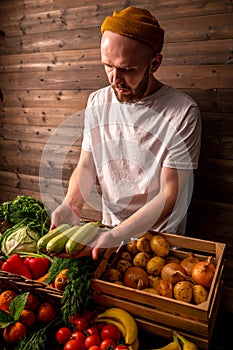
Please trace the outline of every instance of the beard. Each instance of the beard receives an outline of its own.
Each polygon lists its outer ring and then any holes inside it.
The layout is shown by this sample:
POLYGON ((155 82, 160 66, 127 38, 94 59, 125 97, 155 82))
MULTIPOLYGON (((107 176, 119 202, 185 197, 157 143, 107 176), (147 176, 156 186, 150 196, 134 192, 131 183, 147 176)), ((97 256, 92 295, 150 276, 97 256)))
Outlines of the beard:
POLYGON ((131 103, 136 102, 143 98, 144 97, 149 85, 149 67, 148 67, 142 79, 139 83, 135 89, 132 89, 126 84, 111 85, 117 98, 119 102, 127 102, 131 103), (119 93, 117 90, 117 88, 128 89, 126 90, 130 91, 130 94, 124 95, 123 93, 119 93))

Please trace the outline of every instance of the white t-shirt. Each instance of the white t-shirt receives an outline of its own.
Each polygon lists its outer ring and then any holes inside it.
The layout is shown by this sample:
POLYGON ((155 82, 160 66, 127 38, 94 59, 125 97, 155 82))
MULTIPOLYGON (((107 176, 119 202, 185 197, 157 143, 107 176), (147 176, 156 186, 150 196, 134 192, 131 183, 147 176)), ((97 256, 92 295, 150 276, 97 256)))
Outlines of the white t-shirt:
MULTIPOLYGON (((134 103, 120 103, 116 98, 113 89, 109 86, 92 93, 89 97, 85 114, 85 124, 82 147, 86 151, 92 152, 102 193, 102 218, 104 225, 115 226, 128 217, 153 198, 159 192, 161 171, 162 167, 167 167, 179 169, 197 169, 200 148, 201 128, 200 112, 196 103, 186 94, 167 85, 163 85, 157 92, 134 103)), ((155 228, 160 231, 183 233, 184 227, 178 230, 187 211, 187 205, 191 183, 187 193, 176 205, 168 221, 155 228), (184 205, 185 200, 185 208, 179 207, 184 205)))

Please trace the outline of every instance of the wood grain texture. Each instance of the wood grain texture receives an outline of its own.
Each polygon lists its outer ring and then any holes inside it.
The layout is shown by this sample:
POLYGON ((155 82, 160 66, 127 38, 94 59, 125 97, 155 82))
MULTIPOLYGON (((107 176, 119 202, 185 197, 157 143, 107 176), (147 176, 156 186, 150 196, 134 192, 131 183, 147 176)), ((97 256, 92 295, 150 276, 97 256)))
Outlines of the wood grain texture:
MULTIPOLYGON (((67 188, 69 178, 79 158, 82 138, 84 111, 88 97, 91 92, 108 84, 100 58, 99 45, 101 37, 99 27, 106 16, 127 6, 140 6, 148 9, 155 15, 166 32, 162 65, 156 76, 165 83, 184 91, 194 98, 200 106, 203 127, 202 144, 199 167, 195 174, 194 191, 189 211, 187 231, 187 235, 227 243, 226 256, 226 284, 233 287, 233 209, 232 205, 233 191, 232 163, 233 159, 233 85, 232 54, 233 40, 232 1, 228 0, 195 1, 181 0, 142 0, 112 1, 100 0, 96 3, 90 0, 37 0, 1 0, 0 5, 0 86, 3 96, 0 112, 0 177, 1 201, 12 199, 18 194, 31 195, 48 203, 51 208, 55 208, 61 201, 67 188), (45 149, 50 157, 44 157, 45 149)), ((86 205, 81 215, 88 218, 100 218, 100 213, 95 205, 86 205)))

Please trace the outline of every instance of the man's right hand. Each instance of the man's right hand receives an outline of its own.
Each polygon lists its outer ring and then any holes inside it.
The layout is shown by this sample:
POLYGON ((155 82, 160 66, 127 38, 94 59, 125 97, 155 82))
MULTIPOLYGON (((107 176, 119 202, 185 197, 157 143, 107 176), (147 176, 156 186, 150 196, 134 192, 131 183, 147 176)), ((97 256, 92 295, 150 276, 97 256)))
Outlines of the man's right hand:
POLYGON ((66 203, 63 203, 57 207, 52 213, 51 218, 51 223, 50 230, 51 230, 60 225, 65 223, 68 224, 75 226, 78 226, 80 223, 80 218, 78 209, 75 208, 66 203))

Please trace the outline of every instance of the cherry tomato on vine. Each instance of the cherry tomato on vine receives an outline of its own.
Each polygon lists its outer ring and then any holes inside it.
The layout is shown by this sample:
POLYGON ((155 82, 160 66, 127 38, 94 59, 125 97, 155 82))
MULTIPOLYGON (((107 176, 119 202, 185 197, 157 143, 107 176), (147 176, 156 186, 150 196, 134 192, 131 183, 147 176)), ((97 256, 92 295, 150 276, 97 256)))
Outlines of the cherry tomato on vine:
POLYGON ((111 338, 107 338, 103 340, 100 345, 100 350, 107 350, 112 347, 114 348, 116 347, 116 343, 111 338))
POLYGON ((101 337, 103 340, 107 338, 110 338, 116 342, 120 341, 121 335, 120 331, 119 331, 118 327, 112 324, 106 324, 101 330, 101 337))
POLYGON ((69 340, 64 346, 63 350, 85 350, 85 346, 84 345, 81 341, 77 340, 69 340))
POLYGON ((84 342, 86 349, 89 349, 90 347, 96 345, 94 346, 99 346, 101 342, 100 336, 97 334, 91 334, 93 335, 89 335, 85 340, 85 344, 84 342))
POLYGON ((83 343, 84 343, 86 338, 85 334, 81 331, 75 331, 77 332, 73 332, 70 337, 70 339, 74 340, 78 340, 82 342, 83 343))
POLYGON ((59 344, 65 344, 69 339, 70 341, 71 331, 68 327, 67 327, 62 327, 58 329, 56 333, 56 339, 59 344))
POLYGON ((92 327, 88 327, 85 331, 85 332, 87 335, 98 334, 99 336, 99 331, 97 327, 91 326, 92 327))
POLYGON ((100 347, 95 345, 93 346, 92 346, 87 350, 100 350, 100 347))
POLYGON ((82 331, 86 330, 89 326, 89 322, 83 317, 80 317, 76 318, 73 322, 73 323, 76 327, 78 331, 82 331))
POLYGON ((125 349, 129 350, 129 347, 126 345, 118 345, 112 350, 124 350, 122 349, 127 350, 125 349))

